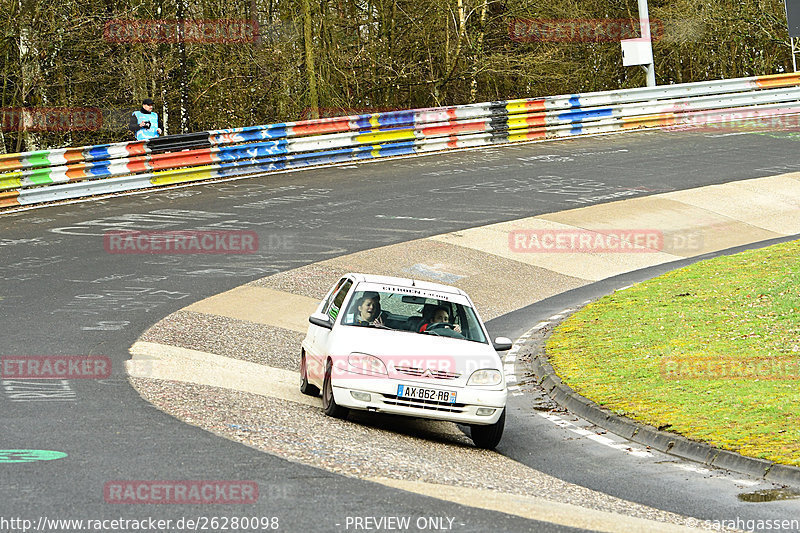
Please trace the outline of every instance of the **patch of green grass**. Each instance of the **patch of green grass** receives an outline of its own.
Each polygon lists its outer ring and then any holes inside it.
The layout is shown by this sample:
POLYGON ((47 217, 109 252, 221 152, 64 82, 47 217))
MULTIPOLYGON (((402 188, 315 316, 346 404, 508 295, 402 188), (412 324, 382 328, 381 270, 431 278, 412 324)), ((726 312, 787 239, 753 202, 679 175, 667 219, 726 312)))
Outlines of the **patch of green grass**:
POLYGON ((704 261, 609 295, 574 314, 557 328, 545 347, 551 363, 564 382, 584 396, 619 414, 742 454, 800 466, 800 264, 800 240, 704 261), (673 368, 684 369, 671 374, 673 368))

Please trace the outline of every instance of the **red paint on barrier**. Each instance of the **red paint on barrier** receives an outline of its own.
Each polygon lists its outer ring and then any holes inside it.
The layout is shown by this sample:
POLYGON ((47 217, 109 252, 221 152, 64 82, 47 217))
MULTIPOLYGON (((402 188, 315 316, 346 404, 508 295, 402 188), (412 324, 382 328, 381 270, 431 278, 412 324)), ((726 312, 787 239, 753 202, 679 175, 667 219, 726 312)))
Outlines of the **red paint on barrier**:
POLYGON ((132 173, 136 173, 145 172, 150 170, 149 161, 144 157, 138 157, 130 160, 126 163, 126 169, 132 173))
POLYGON ((194 166, 208 164, 215 162, 212 157, 210 148, 154 155, 149 158, 149 165, 152 170, 161 170, 179 167, 194 166))
POLYGON ((345 132, 352 130, 349 119, 336 118, 338 119, 323 119, 308 121, 302 121, 297 123, 290 128, 293 135, 306 135, 345 132))
POLYGON ((532 100, 524 102, 524 108, 529 111, 546 111, 545 104, 545 99, 538 99, 536 100, 532 100))
POLYGON ((135 156, 144 155, 148 153, 145 147, 145 143, 143 141, 134 142, 128 143, 125 147, 126 151, 128 152, 129 156, 135 156))
MULTIPOLYGON (((525 122, 527 125, 537 127, 542 126, 546 126, 546 119, 544 114, 538 114, 525 117, 525 122)), ((513 115, 512 117, 509 117, 510 121, 514 119, 513 115)))

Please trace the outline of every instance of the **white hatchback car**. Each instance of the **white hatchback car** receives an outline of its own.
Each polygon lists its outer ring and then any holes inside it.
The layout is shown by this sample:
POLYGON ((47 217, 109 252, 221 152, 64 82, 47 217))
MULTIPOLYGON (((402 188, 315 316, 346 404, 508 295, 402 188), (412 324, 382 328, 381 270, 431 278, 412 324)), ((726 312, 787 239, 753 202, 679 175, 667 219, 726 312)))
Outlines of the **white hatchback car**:
POLYGON ((475 446, 491 449, 499 443, 503 433, 507 392, 502 361, 497 352, 511 349, 511 341, 503 336, 490 343, 486 329, 467 294, 454 287, 402 278, 348 273, 336 283, 309 319, 310 325, 301 350, 301 392, 317 397, 322 389, 324 412, 330 416, 345 418, 351 409, 450 421, 469 425, 475 446))

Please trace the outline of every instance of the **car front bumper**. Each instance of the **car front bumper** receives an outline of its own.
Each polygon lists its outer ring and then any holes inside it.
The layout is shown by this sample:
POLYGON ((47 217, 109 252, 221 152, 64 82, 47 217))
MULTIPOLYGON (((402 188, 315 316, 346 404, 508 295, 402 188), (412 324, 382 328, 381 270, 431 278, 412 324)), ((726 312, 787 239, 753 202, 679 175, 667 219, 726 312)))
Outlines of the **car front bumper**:
POLYGON ((507 390, 491 390, 475 387, 464 387, 448 386, 446 382, 433 381, 424 383, 413 381, 386 379, 371 379, 363 377, 333 380, 332 387, 335 400, 338 405, 352 409, 394 414, 420 418, 443 420, 460 423, 483 425, 497 422, 506 404, 507 390), (430 389, 452 391, 456 393, 456 402, 451 404, 438 401, 403 398, 397 396, 399 384, 411 387, 422 387, 430 389), (370 394, 369 401, 356 398, 352 393, 370 394), (482 408, 495 409, 491 414, 479 415, 478 410, 482 408))

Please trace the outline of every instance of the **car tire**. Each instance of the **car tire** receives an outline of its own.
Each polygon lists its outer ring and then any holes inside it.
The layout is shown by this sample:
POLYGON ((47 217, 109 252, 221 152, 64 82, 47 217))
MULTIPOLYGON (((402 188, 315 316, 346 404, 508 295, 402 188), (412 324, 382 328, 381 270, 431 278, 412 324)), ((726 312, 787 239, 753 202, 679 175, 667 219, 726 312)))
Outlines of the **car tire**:
POLYGON ((319 397, 320 391, 318 387, 309 383, 307 377, 307 368, 306 357, 304 351, 301 354, 301 367, 300 365, 301 381, 300 390, 303 394, 315 397, 319 397))
POLYGON ((496 423, 487 425, 471 425, 470 428, 471 437, 476 447, 490 450, 495 448, 499 443, 502 437, 505 421, 505 409, 504 409, 496 423))
POLYGON ((332 363, 329 359, 326 364, 323 386, 322 396, 324 413, 328 416, 341 419, 345 419, 348 415, 349 409, 338 405, 335 400, 332 388, 332 363))

